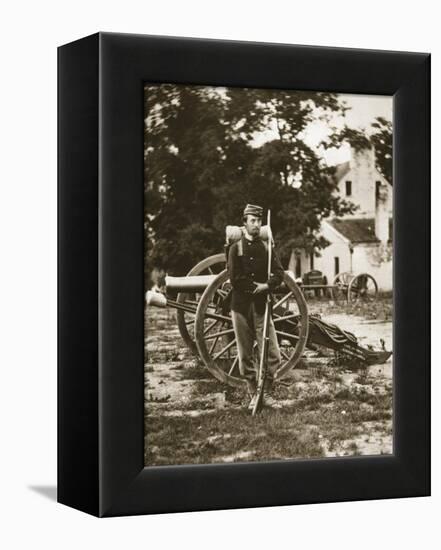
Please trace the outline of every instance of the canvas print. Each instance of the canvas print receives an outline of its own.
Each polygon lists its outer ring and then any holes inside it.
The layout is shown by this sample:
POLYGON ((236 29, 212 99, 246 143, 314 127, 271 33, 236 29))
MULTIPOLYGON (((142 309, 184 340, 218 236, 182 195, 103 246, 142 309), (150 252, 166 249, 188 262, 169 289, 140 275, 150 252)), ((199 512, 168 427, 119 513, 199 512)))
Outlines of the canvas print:
POLYGON ((309 91, 259 89, 148 83, 144 87, 145 277, 145 466, 155 466, 265 461, 393 454, 393 287, 393 252, 392 97, 309 91))

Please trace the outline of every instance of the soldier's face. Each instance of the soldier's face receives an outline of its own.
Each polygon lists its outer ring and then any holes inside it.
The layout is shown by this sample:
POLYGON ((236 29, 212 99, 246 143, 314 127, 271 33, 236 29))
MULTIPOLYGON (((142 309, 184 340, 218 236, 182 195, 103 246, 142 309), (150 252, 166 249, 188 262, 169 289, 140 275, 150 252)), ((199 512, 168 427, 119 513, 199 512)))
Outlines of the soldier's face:
POLYGON ((252 215, 248 215, 244 223, 244 226, 248 234, 254 237, 259 235, 262 222, 261 218, 252 215))

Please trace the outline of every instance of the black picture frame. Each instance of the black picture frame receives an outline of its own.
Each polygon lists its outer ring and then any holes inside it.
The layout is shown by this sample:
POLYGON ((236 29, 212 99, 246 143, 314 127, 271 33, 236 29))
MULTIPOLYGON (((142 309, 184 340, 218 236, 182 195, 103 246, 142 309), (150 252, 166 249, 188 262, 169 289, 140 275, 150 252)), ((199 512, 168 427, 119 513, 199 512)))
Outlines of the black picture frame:
POLYGON ((109 516, 419 496, 430 495, 430 68, 430 54, 100 33, 58 48, 58 110, 59 114, 58 167, 58 501, 98 516, 109 516), (143 130, 143 87, 146 82, 195 84, 394 95, 394 455, 229 464, 144 467, 144 423, 143 130))

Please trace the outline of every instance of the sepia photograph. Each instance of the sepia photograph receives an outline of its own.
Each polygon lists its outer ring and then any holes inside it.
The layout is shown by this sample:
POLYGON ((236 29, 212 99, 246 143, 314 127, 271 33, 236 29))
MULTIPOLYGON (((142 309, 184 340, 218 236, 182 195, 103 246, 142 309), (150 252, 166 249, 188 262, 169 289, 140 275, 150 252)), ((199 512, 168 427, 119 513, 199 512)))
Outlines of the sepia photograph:
POLYGON ((145 466, 159 466, 386 455, 393 455, 393 259, 392 96, 345 94, 317 91, 264 89, 147 83, 144 88, 144 274, 145 281, 144 358, 145 466))

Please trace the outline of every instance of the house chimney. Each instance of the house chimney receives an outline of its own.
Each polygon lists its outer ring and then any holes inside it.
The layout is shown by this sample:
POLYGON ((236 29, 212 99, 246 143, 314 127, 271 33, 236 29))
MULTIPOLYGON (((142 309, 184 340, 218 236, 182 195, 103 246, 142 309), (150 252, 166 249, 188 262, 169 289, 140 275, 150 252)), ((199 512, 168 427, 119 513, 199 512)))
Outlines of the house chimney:
POLYGON ((372 173, 375 169, 375 151, 373 147, 355 147, 351 144, 350 149, 351 149, 350 164, 351 169, 356 169, 361 167, 365 170, 372 173))
POLYGON ((389 216, 387 204, 388 200, 388 189, 387 185, 381 181, 376 181, 375 188, 375 232, 376 236, 382 244, 387 244, 389 237, 389 216))

